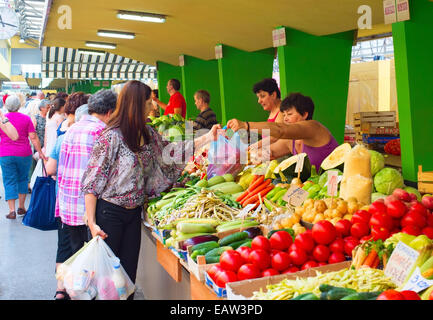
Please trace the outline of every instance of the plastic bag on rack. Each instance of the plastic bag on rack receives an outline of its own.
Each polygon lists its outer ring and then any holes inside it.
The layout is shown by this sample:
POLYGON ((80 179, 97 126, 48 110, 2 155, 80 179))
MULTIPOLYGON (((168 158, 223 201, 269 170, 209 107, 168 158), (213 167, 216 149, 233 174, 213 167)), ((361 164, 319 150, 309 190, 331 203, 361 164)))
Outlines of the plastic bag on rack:
POLYGON ((229 141, 224 135, 219 135, 217 140, 211 143, 208 153, 208 160, 209 164, 207 170, 207 178, 209 179, 215 176, 221 176, 225 174, 231 174, 235 177, 242 170, 247 161, 247 154, 246 152, 248 145, 242 142, 238 133, 236 132, 229 141))
POLYGON ((94 298, 97 300, 124 300, 135 291, 135 286, 119 262, 119 260, 114 254, 107 244, 99 236, 94 238, 83 246, 83 248, 62 264, 59 268, 55 278, 62 281, 67 292, 73 300, 90 300, 94 298))

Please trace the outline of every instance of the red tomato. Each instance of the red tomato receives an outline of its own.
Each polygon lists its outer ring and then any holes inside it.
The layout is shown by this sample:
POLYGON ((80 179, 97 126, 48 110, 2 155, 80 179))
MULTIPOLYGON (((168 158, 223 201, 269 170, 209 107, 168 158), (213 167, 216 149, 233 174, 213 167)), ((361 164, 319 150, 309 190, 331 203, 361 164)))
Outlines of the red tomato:
POLYGON ((289 253, 282 251, 278 253, 277 253, 272 257, 271 262, 272 268, 278 270, 278 271, 282 271, 286 269, 290 266, 291 262, 291 259, 289 253))
POLYGON ((417 201, 414 201, 409 210, 409 212, 414 211, 421 213, 423 216, 427 216, 428 215, 428 211, 426 207, 421 203, 417 201))
POLYGON ((389 230, 393 229, 394 223, 393 219, 389 216, 386 214, 376 213, 372 215, 370 219, 369 224, 371 227, 376 226, 385 228, 389 230))
POLYGON ((293 266, 291 267, 290 267, 282 272, 280 273, 283 274, 292 273, 300 271, 298 267, 294 266, 293 266))
POLYGON ((342 219, 336 222, 335 227, 338 236, 342 237, 350 235, 350 229, 352 225, 352 224, 349 220, 345 219, 342 219))
POLYGON ((354 238, 350 238, 352 239, 345 240, 345 246, 344 244, 345 253, 346 255, 351 257, 352 256, 352 252, 355 247, 360 243, 358 239, 354 238))
POLYGON ((275 255, 277 253, 281 252, 281 250, 273 249, 271 249, 271 251, 270 255, 272 259, 273 255, 275 255))
POLYGON ((290 258, 292 262, 295 266, 301 266, 306 262, 308 258, 306 253, 304 250, 300 249, 295 249, 289 253, 290 258))
POLYGON ((241 256, 244 261, 244 263, 248 263, 249 256, 252 250, 251 248, 246 246, 243 246, 236 249, 236 251, 240 253, 241 256))
POLYGON ((410 210, 407 214, 405 214, 401 220, 401 227, 405 227, 409 225, 415 226, 422 229, 423 228, 427 225, 427 218, 419 212, 410 210))
POLYGON ((355 212, 352 217, 351 222, 353 224, 357 222, 362 222, 369 223, 370 217, 371 219, 371 214, 367 211, 363 210, 359 210, 355 212))
POLYGON ((262 249, 254 249, 256 250, 252 250, 249 256, 249 263, 255 265, 258 269, 263 270, 269 268, 271 265, 271 258, 269 254, 269 253, 262 249))
POLYGON ((320 266, 324 266, 328 264, 327 262, 319 262, 318 264, 319 268, 320 266))
POLYGON ((376 201, 372 203, 369 208, 368 211, 371 215, 378 213, 385 214, 387 211, 387 207, 384 202, 378 201, 376 201))
POLYGON ((224 252, 223 252, 220 257, 220 264, 223 269, 235 272, 237 272, 239 268, 243 263, 244 265, 244 260, 239 252, 238 252, 234 250, 228 250, 224 252))
POLYGON ((277 270, 270 268, 267 269, 263 271, 262 270, 261 276, 263 277, 272 276, 280 274, 277 270))
POLYGON ((387 206, 387 211, 386 211, 388 215, 394 218, 401 218, 407 212, 407 208, 405 204, 402 201, 398 200, 392 200, 394 201, 390 201, 387 206))
POLYGON ((301 248, 307 252, 311 252, 315 246, 315 243, 313 238, 312 233, 303 232, 303 233, 298 234, 295 238, 295 242, 294 242, 297 246, 301 248))
POLYGON ((415 292, 411 290, 404 290, 399 292, 404 296, 405 300, 421 300, 420 296, 415 292))
POLYGON ((269 240, 272 249, 283 250, 284 250, 288 249, 293 242, 292 236, 287 232, 285 231, 278 231, 274 233, 273 233, 269 240))
POLYGON ((332 242, 329 246, 330 251, 333 252, 339 252, 344 253, 344 244, 345 244, 343 239, 342 238, 338 238, 332 242))
POLYGON ((226 283, 238 281, 238 279, 236 273, 232 271, 228 270, 224 270, 220 272, 219 272, 216 277, 216 281, 215 282, 218 287, 225 288, 226 284, 226 283))
POLYGON ((359 240, 361 244, 362 243, 366 241, 368 241, 374 238, 373 237, 371 234, 363 237, 359 240))
POLYGON ((370 229, 368 224, 363 222, 357 222, 353 224, 351 228, 351 235, 358 238, 362 238, 362 237, 367 235, 370 233, 370 229))
POLYGON ((409 225, 403 228, 402 228, 401 232, 412 235, 417 236, 421 234, 421 229, 418 227, 411 225, 409 225))
POLYGON ((302 265, 301 270, 309 269, 310 268, 317 267, 318 265, 317 261, 311 260, 302 265))
POLYGON ((210 278, 216 282, 216 278, 219 272, 223 271, 224 269, 219 265, 221 264, 216 264, 212 266, 207 272, 210 278))
POLYGON ((326 220, 321 220, 313 225, 312 231, 312 235, 315 242, 319 244, 323 244, 325 245, 329 244, 336 239, 336 230, 333 224, 330 222, 326 220))
POLYGON ((313 253, 313 255, 314 259, 318 262, 323 262, 328 261, 328 259, 331 253, 330 249, 327 246, 323 245, 318 245, 314 248, 313 253))
POLYGON ((429 299, 427 300, 433 300, 433 291, 432 291, 429 296, 429 299))
POLYGON ((293 251, 297 249, 299 249, 303 250, 302 248, 297 245, 295 244, 297 243, 292 243, 292 244, 289 248, 288 252, 291 253, 289 252, 293 251))
POLYGON ((385 240, 390 236, 390 233, 388 229, 382 227, 374 226, 373 225, 371 232, 372 237, 374 241, 376 241, 380 239, 384 241, 385 240))
POLYGON ((426 235, 428 238, 433 239, 433 227, 426 227, 422 229, 422 234, 426 235))
POLYGON ((239 281, 249 279, 259 278, 261 274, 260 271, 255 265, 251 264, 243 264, 239 269, 237 273, 237 276, 239 281))
POLYGON ((264 236, 256 236, 252 241, 251 246, 251 250, 260 249, 270 252, 271 248, 270 241, 264 236))
POLYGON ((427 217, 427 225, 431 227, 433 227, 433 214, 428 214, 427 217))
POLYGON ((383 292, 378 296, 376 300, 405 300, 405 297, 399 292, 395 290, 391 289, 390 289, 383 292))
POLYGON ((328 260, 328 263, 331 264, 335 263, 344 262, 346 260, 344 254, 339 252, 333 252, 330 256, 328 260))

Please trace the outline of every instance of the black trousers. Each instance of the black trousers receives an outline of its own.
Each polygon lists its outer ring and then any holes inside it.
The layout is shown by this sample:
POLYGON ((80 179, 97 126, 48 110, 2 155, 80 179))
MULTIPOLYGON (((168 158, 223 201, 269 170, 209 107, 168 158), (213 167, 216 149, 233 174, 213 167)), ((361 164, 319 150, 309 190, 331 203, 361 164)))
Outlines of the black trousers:
POLYGON ((120 262, 133 283, 135 284, 141 240, 141 216, 142 206, 134 209, 126 209, 98 198, 96 209, 96 224, 109 236, 104 240, 114 253, 120 260, 120 262))

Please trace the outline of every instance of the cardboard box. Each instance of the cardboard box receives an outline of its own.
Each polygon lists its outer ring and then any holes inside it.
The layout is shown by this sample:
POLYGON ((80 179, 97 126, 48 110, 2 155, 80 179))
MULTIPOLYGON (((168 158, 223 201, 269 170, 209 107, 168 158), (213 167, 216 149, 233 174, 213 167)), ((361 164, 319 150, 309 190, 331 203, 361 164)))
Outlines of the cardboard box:
POLYGON ((253 292, 258 291, 261 289, 266 290, 266 285, 276 284, 280 282, 285 279, 291 279, 313 277, 317 275, 317 271, 324 273, 337 271, 345 268, 349 268, 351 264, 351 260, 339 263, 333 264, 320 267, 312 268, 294 273, 288 274, 283 274, 274 276, 234 282, 228 283, 226 286, 226 294, 228 300, 249 300, 253 297, 253 292))
POLYGON ((199 264, 194 261, 191 257, 191 250, 193 246, 188 246, 187 255, 188 268, 191 274, 192 273, 199 281, 204 282, 205 280, 205 274, 209 268, 213 267, 212 266, 217 264, 218 263, 210 264, 199 264))
POLYGON ((205 272, 205 282, 206 286, 208 286, 219 298, 223 298, 227 297, 227 289, 228 284, 226 284, 226 288, 222 288, 217 286, 215 282, 210 278, 207 272, 205 272))

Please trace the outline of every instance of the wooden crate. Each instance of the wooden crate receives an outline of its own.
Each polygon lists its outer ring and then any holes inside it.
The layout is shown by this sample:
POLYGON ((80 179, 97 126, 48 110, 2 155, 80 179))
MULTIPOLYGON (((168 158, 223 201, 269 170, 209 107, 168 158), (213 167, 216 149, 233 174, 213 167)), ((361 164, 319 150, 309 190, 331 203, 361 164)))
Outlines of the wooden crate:
POLYGON ((418 174, 418 190, 422 193, 428 193, 433 194, 433 171, 427 172, 423 172, 422 169, 422 165, 419 165, 418 174))
POLYGON ((385 112, 362 112, 354 114, 354 126, 356 138, 356 142, 361 142, 363 138, 362 134, 375 135, 384 135, 399 136, 399 130, 398 125, 396 121, 396 113, 397 112, 393 111, 385 112))

